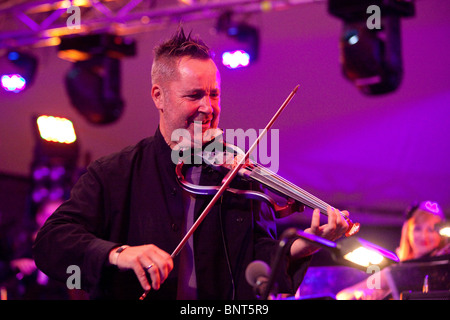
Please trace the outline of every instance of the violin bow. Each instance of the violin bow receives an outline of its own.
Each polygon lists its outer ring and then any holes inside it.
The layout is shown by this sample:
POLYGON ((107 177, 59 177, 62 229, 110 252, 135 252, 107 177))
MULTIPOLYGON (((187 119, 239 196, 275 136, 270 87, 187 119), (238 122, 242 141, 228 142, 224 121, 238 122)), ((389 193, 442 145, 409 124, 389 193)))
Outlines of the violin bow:
POLYGON ((177 256, 194 232, 206 217, 212 208, 229 186, 231 182, 245 163, 249 156, 253 151, 259 143, 263 137, 272 126, 281 113, 289 103, 297 92, 299 85, 297 85, 292 91, 269 122, 264 129, 260 134, 246 153, 234 167, 231 171, 229 171, 222 181, 222 185, 198 218, 175 249, 171 255, 172 259, 177 256))
MULTIPOLYGON (((198 218, 197 219, 180 242, 171 255, 172 258, 176 257, 188 241, 189 239, 201 223, 206 217, 209 213, 212 208, 229 186, 231 182, 245 163, 249 156, 253 151, 259 143, 263 137, 272 126, 281 113, 289 103, 297 92, 299 85, 297 85, 292 91, 269 122, 254 142, 245 155, 244 155, 233 169, 229 171, 222 181, 222 185, 198 218)), ((147 295, 150 291, 145 291, 138 300, 144 300, 147 295)))

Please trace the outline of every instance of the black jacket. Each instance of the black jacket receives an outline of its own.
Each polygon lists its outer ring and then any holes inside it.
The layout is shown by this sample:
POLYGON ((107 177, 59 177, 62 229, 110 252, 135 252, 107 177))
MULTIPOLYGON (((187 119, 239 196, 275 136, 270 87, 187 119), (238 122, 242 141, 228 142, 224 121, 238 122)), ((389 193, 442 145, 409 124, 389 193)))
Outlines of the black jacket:
MULTIPOLYGON (((184 235, 181 229, 184 214, 182 189, 176 181, 175 166, 171 159, 171 151, 158 129, 155 135, 121 151, 93 162, 74 187, 69 198, 48 220, 38 234, 33 249, 34 257, 38 268, 51 277, 65 282, 71 274, 67 273, 68 265, 80 266, 82 288, 90 293, 92 299, 138 299, 143 291, 132 270, 122 271, 108 263, 108 254, 112 248, 124 244, 133 246, 152 243, 171 254, 184 235)), ((245 269, 250 262, 259 259, 270 264, 278 245, 272 212, 262 204, 237 195, 225 194, 194 233, 194 247, 199 299, 251 299, 255 297, 251 287, 245 280, 245 269)), ((303 278, 309 259, 289 263, 287 256, 283 258, 282 275, 277 282, 280 290, 284 292, 294 292, 303 278)), ((176 299, 178 256, 174 260, 174 269, 158 291, 151 290, 148 299, 176 299)), ((201 184, 217 184, 223 179, 223 174, 209 168, 203 168, 201 184)), ((200 214, 212 197, 198 195, 196 203, 196 215, 200 214)), ((238 181, 234 184, 246 183, 238 181)))

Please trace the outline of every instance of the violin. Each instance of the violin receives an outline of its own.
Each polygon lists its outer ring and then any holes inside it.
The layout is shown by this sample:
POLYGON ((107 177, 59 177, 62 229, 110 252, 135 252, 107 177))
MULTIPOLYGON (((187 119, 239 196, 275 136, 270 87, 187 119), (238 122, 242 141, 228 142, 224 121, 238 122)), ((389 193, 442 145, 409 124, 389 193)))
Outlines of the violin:
MULTIPOLYGON (((247 151, 244 156, 233 157, 233 162, 232 169, 228 171, 221 184, 215 191, 213 197, 200 215, 171 254, 172 258, 178 255, 181 250, 212 208, 222 195, 230 186, 231 181, 235 178, 242 168, 246 168, 251 154, 270 128, 298 91, 299 85, 297 85, 290 93, 283 103, 269 121, 266 126, 254 142, 247 151)), ((281 193, 286 195, 288 199, 296 199, 304 204, 319 208, 323 214, 326 214, 326 208, 328 205, 297 187, 295 187, 296 192, 291 193, 295 185, 287 182, 287 180, 278 177, 272 179, 278 181, 283 187, 290 186, 286 188, 281 193)), ((357 233, 360 227, 359 223, 354 223, 346 216, 341 213, 349 225, 346 235, 350 236, 357 233)), ((263 184, 267 184, 267 177, 263 177, 257 173, 263 171, 257 169, 246 175, 256 180, 257 175, 263 184)), ((249 191, 246 195, 255 196, 255 193, 249 191)), ((238 193, 240 191, 230 190, 238 193)), ((200 189, 194 186, 194 189, 200 189)), ((178 173, 182 170, 179 168, 178 173)))
MULTIPOLYGON (((264 192, 253 190, 242 190, 229 187, 226 191, 237 195, 241 195, 247 198, 265 202, 274 210, 276 218, 283 218, 288 216, 295 212, 300 212, 304 210, 304 206, 298 197, 290 197, 286 198, 286 204, 280 204, 272 197, 264 192)), ((285 190, 282 185, 276 183, 284 179, 253 161, 245 163, 245 166, 238 171, 238 175, 245 181, 256 180, 272 191, 282 196, 286 195, 285 190), (269 173, 274 178, 273 183, 266 182, 265 176, 269 173)), ((239 156, 232 151, 237 150, 242 150, 235 146, 223 143, 226 150, 222 152, 208 151, 200 151, 192 156, 196 159, 194 163, 201 163, 216 170, 225 174, 233 168, 234 157, 239 156), (226 161, 231 158, 232 162, 226 161), (232 149, 230 154, 230 145, 232 149)), ((191 183, 186 180, 183 172, 185 161, 180 159, 176 167, 177 180, 181 187, 189 193, 200 195, 213 195, 219 190, 219 186, 202 186, 191 183)))
MULTIPOLYGON (((261 165, 250 159, 247 159, 244 165, 236 173, 245 181, 254 181, 258 182, 277 195, 287 200, 285 204, 279 204, 274 198, 265 192, 253 190, 242 190, 229 187, 225 191, 231 193, 267 203, 274 211, 276 218, 284 218, 295 212, 299 212, 303 211, 305 206, 313 209, 318 208, 322 214, 327 215, 327 208, 329 204, 261 165)), ((221 148, 214 148, 210 151, 201 150, 194 154, 194 163, 202 163, 218 171, 226 173, 232 170, 239 161, 239 157, 245 157, 243 151, 236 146, 221 142, 224 151, 215 152, 221 148)), ((221 186, 203 186, 194 184, 186 181, 183 170, 186 159, 180 158, 176 168, 177 181, 183 189, 190 193, 200 195, 215 195, 221 186)), ((356 234, 359 230, 361 224, 352 222, 345 213, 340 212, 341 216, 345 219, 349 226, 345 234, 347 237, 356 234)))
MULTIPOLYGON (((319 208, 321 213, 327 215, 326 209, 329 205, 283 178, 255 163, 249 161, 250 155, 281 113, 289 103, 297 92, 299 85, 297 85, 291 92, 252 145, 244 155, 232 156, 231 166, 228 167, 229 170, 224 177, 220 186, 207 187, 203 186, 196 186, 185 181, 182 171, 183 164, 181 161, 176 167, 176 171, 179 183, 188 191, 198 194, 213 195, 211 200, 174 250, 171 255, 172 259, 177 256, 192 235, 224 192, 232 192, 236 194, 243 194, 254 199, 259 199, 268 203, 272 206, 279 217, 285 216, 296 210, 299 211, 302 205, 306 205, 312 208, 319 208), (286 206, 280 206, 270 197, 261 192, 246 190, 244 191, 230 188, 230 182, 239 174, 245 178, 257 181, 280 194, 286 198, 287 202, 286 206)), ((350 226, 346 232, 346 236, 350 236, 357 233, 360 227, 360 223, 353 223, 348 216, 340 212, 350 226)), ((149 291, 145 291, 139 299, 144 300, 149 291)))

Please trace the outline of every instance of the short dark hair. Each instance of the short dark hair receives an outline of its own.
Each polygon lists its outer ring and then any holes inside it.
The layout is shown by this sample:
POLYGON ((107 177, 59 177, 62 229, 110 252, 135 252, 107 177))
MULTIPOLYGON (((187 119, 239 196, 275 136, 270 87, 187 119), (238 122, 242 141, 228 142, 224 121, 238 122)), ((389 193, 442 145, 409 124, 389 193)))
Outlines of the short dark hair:
POLYGON ((182 27, 180 27, 174 35, 169 39, 154 48, 154 59, 152 67, 152 79, 153 83, 173 79, 176 73, 176 63, 179 58, 187 56, 197 59, 212 59, 212 52, 210 49, 198 36, 195 38, 191 36, 192 31, 186 36, 182 27))

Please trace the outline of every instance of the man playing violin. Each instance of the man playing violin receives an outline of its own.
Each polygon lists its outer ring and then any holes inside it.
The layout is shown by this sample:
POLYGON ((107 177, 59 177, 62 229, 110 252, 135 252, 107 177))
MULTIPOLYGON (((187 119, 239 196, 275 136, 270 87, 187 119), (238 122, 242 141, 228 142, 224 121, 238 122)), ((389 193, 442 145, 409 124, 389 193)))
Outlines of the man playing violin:
MULTIPOLYGON (((47 221, 38 234, 34 247, 35 260, 38 267, 50 277, 66 282, 68 265, 78 265, 81 271, 81 287, 95 299, 138 299, 145 290, 149 299, 255 299, 253 289, 245 280, 245 269, 252 260, 262 260, 271 263, 278 245, 273 213, 267 205, 244 197, 225 193, 191 237, 179 255, 172 257, 170 253, 177 245, 208 202, 210 197, 187 194, 176 181, 175 164, 171 159, 172 149, 180 146, 181 140, 172 141, 172 133, 181 128, 194 137, 196 132, 195 126, 201 125, 202 134, 218 127, 220 112, 220 76, 209 49, 201 40, 187 36, 181 28, 172 38, 155 48, 155 57, 152 68, 152 98, 161 118, 155 135, 117 153, 94 161, 73 188, 70 199, 61 205, 47 221)), ((318 249, 300 238, 290 241, 286 257, 281 262, 282 273, 277 280, 278 291, 293 294, 301 283, 312 253, 318 249)), ((327 224, 320 225, 319 209, 314 210, 311 226, 305 231, 335 241, 346 232, 348 225, 339 210, 329 207, 327 224)), ((188 169, 189 180, 203 184, 220 183, 224 175, 205 166, 193 166, 188 169)), ((242 187, 257 188, 252 182, 232 181, 242 187)))

